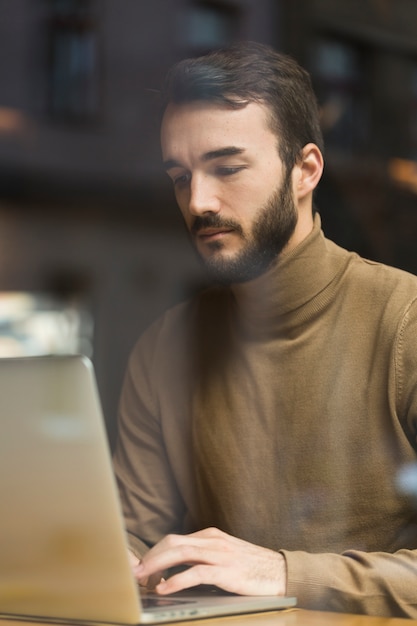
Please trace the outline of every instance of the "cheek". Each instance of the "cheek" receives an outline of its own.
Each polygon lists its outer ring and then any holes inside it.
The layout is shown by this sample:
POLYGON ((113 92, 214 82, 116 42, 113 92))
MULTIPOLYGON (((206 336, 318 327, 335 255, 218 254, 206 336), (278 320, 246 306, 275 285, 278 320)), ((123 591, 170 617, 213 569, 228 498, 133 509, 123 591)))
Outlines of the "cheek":
POLYGON ((250 185, 245 185, 233 190, 232 188, 229 194, 224 199, 224 206, 225 210, 234 214, 235 218, 242 222, 250 222, 268 197, 268 194, 265 187, 261 187, 250 185))

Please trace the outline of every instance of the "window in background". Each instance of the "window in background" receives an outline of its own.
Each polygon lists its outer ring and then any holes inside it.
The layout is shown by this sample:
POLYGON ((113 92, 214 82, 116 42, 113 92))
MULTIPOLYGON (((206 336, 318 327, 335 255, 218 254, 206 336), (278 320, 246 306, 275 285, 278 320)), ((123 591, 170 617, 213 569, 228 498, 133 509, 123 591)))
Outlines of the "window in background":
POLYGON ((364 66, 362 55, 359 50, 348 42, 324 38, 316 41, 313 47, 311 71, 322 110, 322 125, 327 149, 352 155, 363 151, 367 147, 369 140, 368 108, 366 102, 364 66))
POLYGON ((87 121, 93 121, 98 117, 100 106, 100 73, 99 40, 97 17, 91 0, 48 0, 47 36, 48 52, 48 87, 49 111, 52 118, 62 121, 82 122, 87 121))
POLYGON ((180 40, 185 43, 190 54, 202 54, 213 49, 229 44, 236 39, 240 29, 240 25, 242 14, 242 10, 234 4, 223 2, 218 2, 208 0, 191 3, 186 7, 185 12, 180 18, 179 28, 180 30, 180 40))

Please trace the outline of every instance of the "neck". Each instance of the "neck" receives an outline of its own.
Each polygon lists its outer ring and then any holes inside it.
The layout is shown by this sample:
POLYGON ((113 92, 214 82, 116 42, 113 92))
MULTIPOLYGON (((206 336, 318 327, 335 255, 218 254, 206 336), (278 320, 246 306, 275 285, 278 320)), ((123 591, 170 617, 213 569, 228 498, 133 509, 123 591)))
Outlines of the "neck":
POLYGON ((296 227, 292 236, 282 252, 281 256, 284 256, 296 248, 303 240, 307 238, 312 231, 314 226, 314 219, 313 212, 311 206, 307 210, 305 209, 298 210, 298 218, 296 227))

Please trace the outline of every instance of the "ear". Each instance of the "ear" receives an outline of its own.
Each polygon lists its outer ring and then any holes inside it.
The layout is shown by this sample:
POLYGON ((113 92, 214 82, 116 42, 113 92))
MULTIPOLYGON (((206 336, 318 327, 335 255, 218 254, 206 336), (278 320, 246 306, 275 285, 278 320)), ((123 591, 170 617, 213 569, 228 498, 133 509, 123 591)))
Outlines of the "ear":
POLYGON ((295 181, 295 197, 300 201, 315 189, 322 175, 324 164, 322 153, 316 144, 310 143, 303 148, 300 160, 293 169, 296 170, 295 181))

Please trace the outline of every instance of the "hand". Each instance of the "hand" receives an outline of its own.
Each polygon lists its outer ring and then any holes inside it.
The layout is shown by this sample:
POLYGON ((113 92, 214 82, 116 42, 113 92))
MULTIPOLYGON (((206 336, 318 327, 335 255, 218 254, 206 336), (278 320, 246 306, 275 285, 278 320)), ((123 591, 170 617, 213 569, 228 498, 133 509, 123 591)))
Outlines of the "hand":
POLYGON ((214 585, 226 591, 243 595, 286 595, 286 569, 284 556, 279 553, 233 537, 215 528, 210 528, 188 535, 168 535, 157 544, 143 557, 138 566, 134 568, 134 573, 140 584, 146 585, 149 580, 158 581, 154 589, 161 594, 172 593, 201 584, 214 585), (187 569, 170 577, 167 581, 162 578, 164 570, 181 565, 189 565, 187 569))
MULTIPOLYGON (((149 590, 154 590, 157 584, 164 580, 161 575, 157 573, 157 574, 146 578, 142 578, 139 582, 140 585, 145 587, 149 590)), ((132 551, 128 550, 128 555, 129 563, 131 567, 134 574, 135 575, 136 570, 140 564, 140 560, 132 551)))
POLYGON ((130 565, 132 568, 133 569, 137 566, 138 566, 140 562, 139 559, 132 551, 128 550, 128 557, 130 565))

